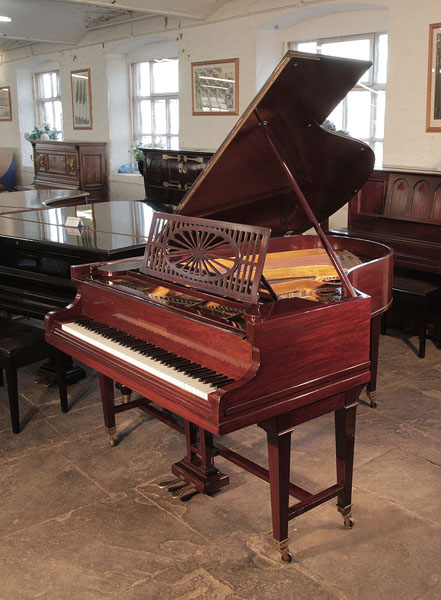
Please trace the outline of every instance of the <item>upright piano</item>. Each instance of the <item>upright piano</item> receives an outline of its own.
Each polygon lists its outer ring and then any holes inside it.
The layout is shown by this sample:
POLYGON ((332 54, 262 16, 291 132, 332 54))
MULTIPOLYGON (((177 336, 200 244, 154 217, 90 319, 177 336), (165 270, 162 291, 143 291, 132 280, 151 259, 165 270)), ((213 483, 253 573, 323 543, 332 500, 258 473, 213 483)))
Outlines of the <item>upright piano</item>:
POLYGON ((394 302, 391 312, 397 317, 404 318, 405 325, 418 323, 420 342, 419 356, 424 358, 425 326, 429 320, 439 329, 436 336, 441 344, 441 326, 439 300, 441 293, 441 173, 437 172, 385 169, 376 169, 370 176, 364 185, 349 203, 347 230, 342 233, 384 243, 392 247, 395 252, 394 287, 394 302))
POLYGON ((370 381, 370 315, 382 311, 389 301, 392 252, 385 246, 355 239, 327 238, 318 223, 347 202, 370 175, 374 161, 372 150, 361 142, 326 131, 319 125, 370 65, 365 62, 288 52, 173 214, 155 213, 143 257, 71 267, 71 273, 78 290, 73 304, 46 316, 46 341, 99 371, 104 419, 111 446, 116 434, 115 414, 137 407, 185 434, 187 454, 171 468, 186 493, 212 493, 228 484, 228 477, 216 468, 215 457, 220 455, 270 483, 273 539, 284 561, 292 560, 288 545, 288 521, 334 497, 345 524, 352 528, 351 496, 356 407, 361 389, 370 381), (290 482, 290 437, 295 426, 330 412, 335 412, 337 483, 313 494, 290 482), (222 445, 214 437, 256 424, 268 433, 268 470, 222 445), (114 380, 131 389, 141 397, 114 405, 114 380), (352 286, 372 290, 372 298, 352 286), (314 226, 316 235, 301 235, 314 226), (299 501, 289 507, 290 495, 299 501))

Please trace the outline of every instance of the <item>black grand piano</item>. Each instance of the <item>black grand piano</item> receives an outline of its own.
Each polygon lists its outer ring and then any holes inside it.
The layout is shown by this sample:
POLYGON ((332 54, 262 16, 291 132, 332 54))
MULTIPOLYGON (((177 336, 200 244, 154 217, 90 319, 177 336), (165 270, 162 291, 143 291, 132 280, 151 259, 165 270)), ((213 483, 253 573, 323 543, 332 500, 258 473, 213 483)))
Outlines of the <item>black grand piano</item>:
POLYGON ((77 266, 70 271, 78 293, 72 305, 46 315, 46 341, 100 372, 104 422, 112 446, 116 433, 115 414, 137 407, 185 434, 186 454, 171 470, 189 492, 212 493, 228 484, 228 476, 216 469, 215 458, 220 455, 270 483, 273 537, 284 561, 292 560, 288 545, 288 521, 334 497, 345 524, 352 528, 351 495, 356 406, 360 392, 370 379, 370 345, 371 317, 379 315, 389 304, 393 253, 385 246, 351 238, 327 238, 318 223, 347 202, 364 182, 373 168, 373 152, 359 141, 327 132, 319 125, 368 67, 370 63, 288 52, 178 207, 177 214, 154 213, 145 253, 137 258, 77 266), (332 411, 335 415, 337 483, 313 494, 290 482, 290 437, 295 426, 332 411), (268 443, 268 469, 249 461, 212 438, 256 423, 266 431, 268 443), (142 397, 114 406, 114 380, 139 393, 142 397), (301 235, 313 226, 316 235, 301 235), (298 500, 290 507, 290 495, 298 500))

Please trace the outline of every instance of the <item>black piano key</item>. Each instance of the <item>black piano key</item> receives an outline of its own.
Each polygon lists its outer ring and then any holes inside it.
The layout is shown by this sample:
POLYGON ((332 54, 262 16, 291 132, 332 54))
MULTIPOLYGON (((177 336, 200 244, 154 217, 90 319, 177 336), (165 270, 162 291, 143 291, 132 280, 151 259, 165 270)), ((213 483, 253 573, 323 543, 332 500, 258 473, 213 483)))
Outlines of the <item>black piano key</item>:
POLYGON ((218 380, 226 378, 226 376, 222 374, 216 373, 214 375, 210 375, 206 377, 203 379, 204 383, 217 383, 218 380))

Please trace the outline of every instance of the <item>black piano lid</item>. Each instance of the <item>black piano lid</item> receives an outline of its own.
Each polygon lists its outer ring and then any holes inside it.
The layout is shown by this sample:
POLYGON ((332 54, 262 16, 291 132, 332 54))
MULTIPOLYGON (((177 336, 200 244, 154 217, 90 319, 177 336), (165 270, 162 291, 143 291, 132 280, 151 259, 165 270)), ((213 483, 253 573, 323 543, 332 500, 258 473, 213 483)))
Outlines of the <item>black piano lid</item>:
POLYGON ((373 168, 375 155, 368 146, 357 140, 325 130, 320 125, 370 66, 370 62, 288 51, 207 166, 184 197, 176 211, 180 214, 233 222, 270 227, 274 236, 288 232, 301 233, 311 228, 311 223, 290 184, 287 176, 269 141, 264 127, 258 122, 265 123, 279 153, 293 175, 318 221, 324 220, 344 205, 365 182, 373 168))
POLYGON ((78 257, 87 256, 92 260, 97 256, 111 260, 114 255, 118 258, 143 254, 149 230, 153 212, 151 208, 141 202, 132 201, 110 202, 58 208, 0 216, 0 246, 10 245, 23 248, 53 248, 62 253, 78 257), (80 217, 84 226, 80 229, 65 227, 67 217, 80 217))

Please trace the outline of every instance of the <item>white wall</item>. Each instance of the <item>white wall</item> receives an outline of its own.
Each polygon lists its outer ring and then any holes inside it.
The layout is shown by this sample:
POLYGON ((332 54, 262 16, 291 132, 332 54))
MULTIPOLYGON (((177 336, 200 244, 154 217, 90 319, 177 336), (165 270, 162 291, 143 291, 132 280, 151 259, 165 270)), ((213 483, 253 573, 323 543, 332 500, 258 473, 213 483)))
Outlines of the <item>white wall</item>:
MULTIPOLYGON (((13 122, 0 122, 0 147, 15 147, 25 157, 30 154, 29 144, 23 140, 23 132, 32 128, 32 89, 31 76, 38 60, 55 61, 60 67, 62 83, 65 139, 106 141, 109 146, 110 172, 115 173, 119 165, 129 160, 130 129, 128 64, 133 60, 146 60, 180 55, 180 142, 183 147, 198 149, 216 149, 237 121, 235 116, 193 116, 191 102, 191 62, 239 57, 239 112, 243 111, 282 55, 287 42, 376 31, 389 31, 389 71, 387 97, 384 159, 385 165, 433 169, 441 168, 441 134, 425 133, 425 111, 427 78, 428 24, 441 21, 440 0, 434 0, 367 0, 350 2, 330 0, 307 3, 300 0, 289 5, 281 0, 234 0, 223 7, 206 22, 201 24, 157 18, 90 32, 78 48, 66 50, 47 45, 36 45, 8 53, 0 68, 0 84, 12 86, 13 122), (70 90, 70 70, 91 68, 92 81, 93 130, 73 130, 70 90)), ((110 175, 110 198, 120 199, 125 194, 124 181, 131 181, 127 185, 127 196, 143 197, 142 178, 110 175)), ((18 170, 23 180, 31 175, 30 166, 28 172, 18 170)))

